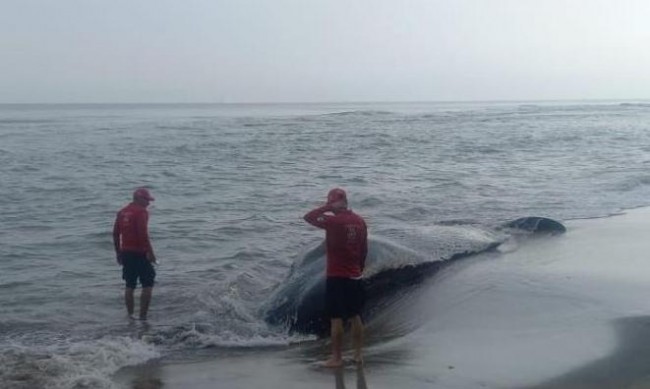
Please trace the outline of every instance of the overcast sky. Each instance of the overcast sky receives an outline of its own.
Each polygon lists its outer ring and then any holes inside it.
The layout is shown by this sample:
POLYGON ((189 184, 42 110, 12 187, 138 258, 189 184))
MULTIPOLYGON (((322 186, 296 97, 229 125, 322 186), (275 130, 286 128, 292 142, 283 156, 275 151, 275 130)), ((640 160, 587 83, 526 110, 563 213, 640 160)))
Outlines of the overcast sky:
POLYGON ((0 5, 0 103, 45 102, 277 102, 358 101, 423 101, 579 99, 650 99, 650 0, 115 0, 1 0, 0 5))

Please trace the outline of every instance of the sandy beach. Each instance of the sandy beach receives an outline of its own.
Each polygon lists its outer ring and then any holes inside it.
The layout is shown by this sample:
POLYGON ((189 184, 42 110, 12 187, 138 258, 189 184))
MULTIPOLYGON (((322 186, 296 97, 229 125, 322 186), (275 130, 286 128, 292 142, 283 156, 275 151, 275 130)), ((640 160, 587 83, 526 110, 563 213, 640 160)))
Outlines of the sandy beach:
POLYGON ((342 369, 330 370, 319 367, 317 362, 327 357, 327 341, 310 341, 284 348, 201 350, 200 355, 182 360, 156 360, 144 365, 121 370, 114 379, 130 388, 365 388, 640 388, 650 386, 650 371, 646 362, 650 357, 650 310, 647 301, 650 290, 650 261, 646 258, 650 247, 650 208, 642 208, 611 217, 568 221, 565 235, 506 242, 498 252, 481 255, 458 264, 437 275, 416 291, 397 299, 382 315, 368 324, 368 343, 365 366, 360 369, 349 363, 342 369))

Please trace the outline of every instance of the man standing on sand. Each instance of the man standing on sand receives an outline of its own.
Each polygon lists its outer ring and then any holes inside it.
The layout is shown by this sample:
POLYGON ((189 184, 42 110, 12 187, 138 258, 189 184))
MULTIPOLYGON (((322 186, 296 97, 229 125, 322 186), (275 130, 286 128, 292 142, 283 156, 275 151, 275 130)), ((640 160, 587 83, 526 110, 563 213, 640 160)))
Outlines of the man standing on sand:
POLYGON ((126 283, 124 298, 129 317, 134 319, 134 290, 139 279, 142 286, 140 302, 140 320, 146 320, 156 273, 152 265, 156 260, 148 235, 148 213, 147 208, 150 202, 155 200, 146 188, 137 188, 133 194, 133 201, 118 212, 113 229, 113 238, 117 261, 123 268, 122 277, 126 283))
POLYGON ((313 225, 326 230, 326 246, 327 260, 326 283, 326 310, 331 322, 331 333, 332 355, 323 365, 327 367, 337 367, 342 366, 342 344, 344 328, 344 321, 351 319, 355 362, 362 363, 362 349, 364 328, 360 313, 364 303, 364 293, 361 279, 367 253, 367 227, 363 218, 348 209, 347 197, 344 189, 334 188, 328 194, 326 204, 309 212, 304 216, 304 220, 313 225))

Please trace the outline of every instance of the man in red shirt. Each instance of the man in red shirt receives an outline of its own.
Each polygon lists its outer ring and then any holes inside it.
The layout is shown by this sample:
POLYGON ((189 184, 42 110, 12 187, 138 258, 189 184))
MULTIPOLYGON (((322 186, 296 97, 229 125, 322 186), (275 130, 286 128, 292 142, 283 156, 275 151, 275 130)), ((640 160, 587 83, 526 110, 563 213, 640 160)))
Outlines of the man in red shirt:
POLYGON ((351 319, 354 350, 354 360, 358 363, 362 363, 363 324, 360 313, 364 303, 364 292, 361 278, 364 269, 367 252, 367 227, 363 218, 348 209, 347 195, 343 189, 335 188, 329 192, 326 204, 307 213, 303 218, 307 222, 326 231, 327 270, 326 275, 326 309, 331 322, 332 357, 323 364, 327 367, 337 367, 342 366, 342 341, 344 329, 344 321, 351 319))
POLYGON ((133 194, 133 201, 118 212, 113 229, 113 238, 117 261, 123 268, 122 277, 126 283, 124 298, 129 317, 133 319, 134 309, 134 290, 139 279, 142 286, 140 302, 140 320, 146 320, 156 273, 152 265, 157 262, 148 236, 148 214, 147 207, 154 199, 146 188, 137 188, 133 194))

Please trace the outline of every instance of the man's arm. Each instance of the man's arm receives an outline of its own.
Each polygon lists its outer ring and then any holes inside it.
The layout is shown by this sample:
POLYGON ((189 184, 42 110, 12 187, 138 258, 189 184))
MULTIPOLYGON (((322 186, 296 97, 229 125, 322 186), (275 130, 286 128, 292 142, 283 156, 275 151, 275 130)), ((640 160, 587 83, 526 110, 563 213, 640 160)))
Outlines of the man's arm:
POLYGON ((146 254, 147 258, 150 262, 155 263, 156 259, 149 237, 148 230, 148 213, 144 212, 142 217, 137 224, 138 236, 142 237, 143 240, 146 246, 147 251, 146 254))
POLYGON ((310 224, 315 226, 319 228, 325 229, 327 225, 327 222, 330 216, 326 215, 325 212, 331 211, 331 207, 329 205, 325 205, 315 209, 311 211, 304 215, 304 220, 310 224))
POLYGON ((362 240, 362 248, 361 271, 363 272, 365 268, 365 264, 368 251, 367 230, 367 226, 364 220, 363 224, 363 228, 364 232, 362 240))
POLYGON ((122 261, 120 253, 120 231, 119 224, 120 214, 118 211, 118 213, 115 220, 113 228, 113 240, 116 257, 118 264, 122 265, 122 261))

